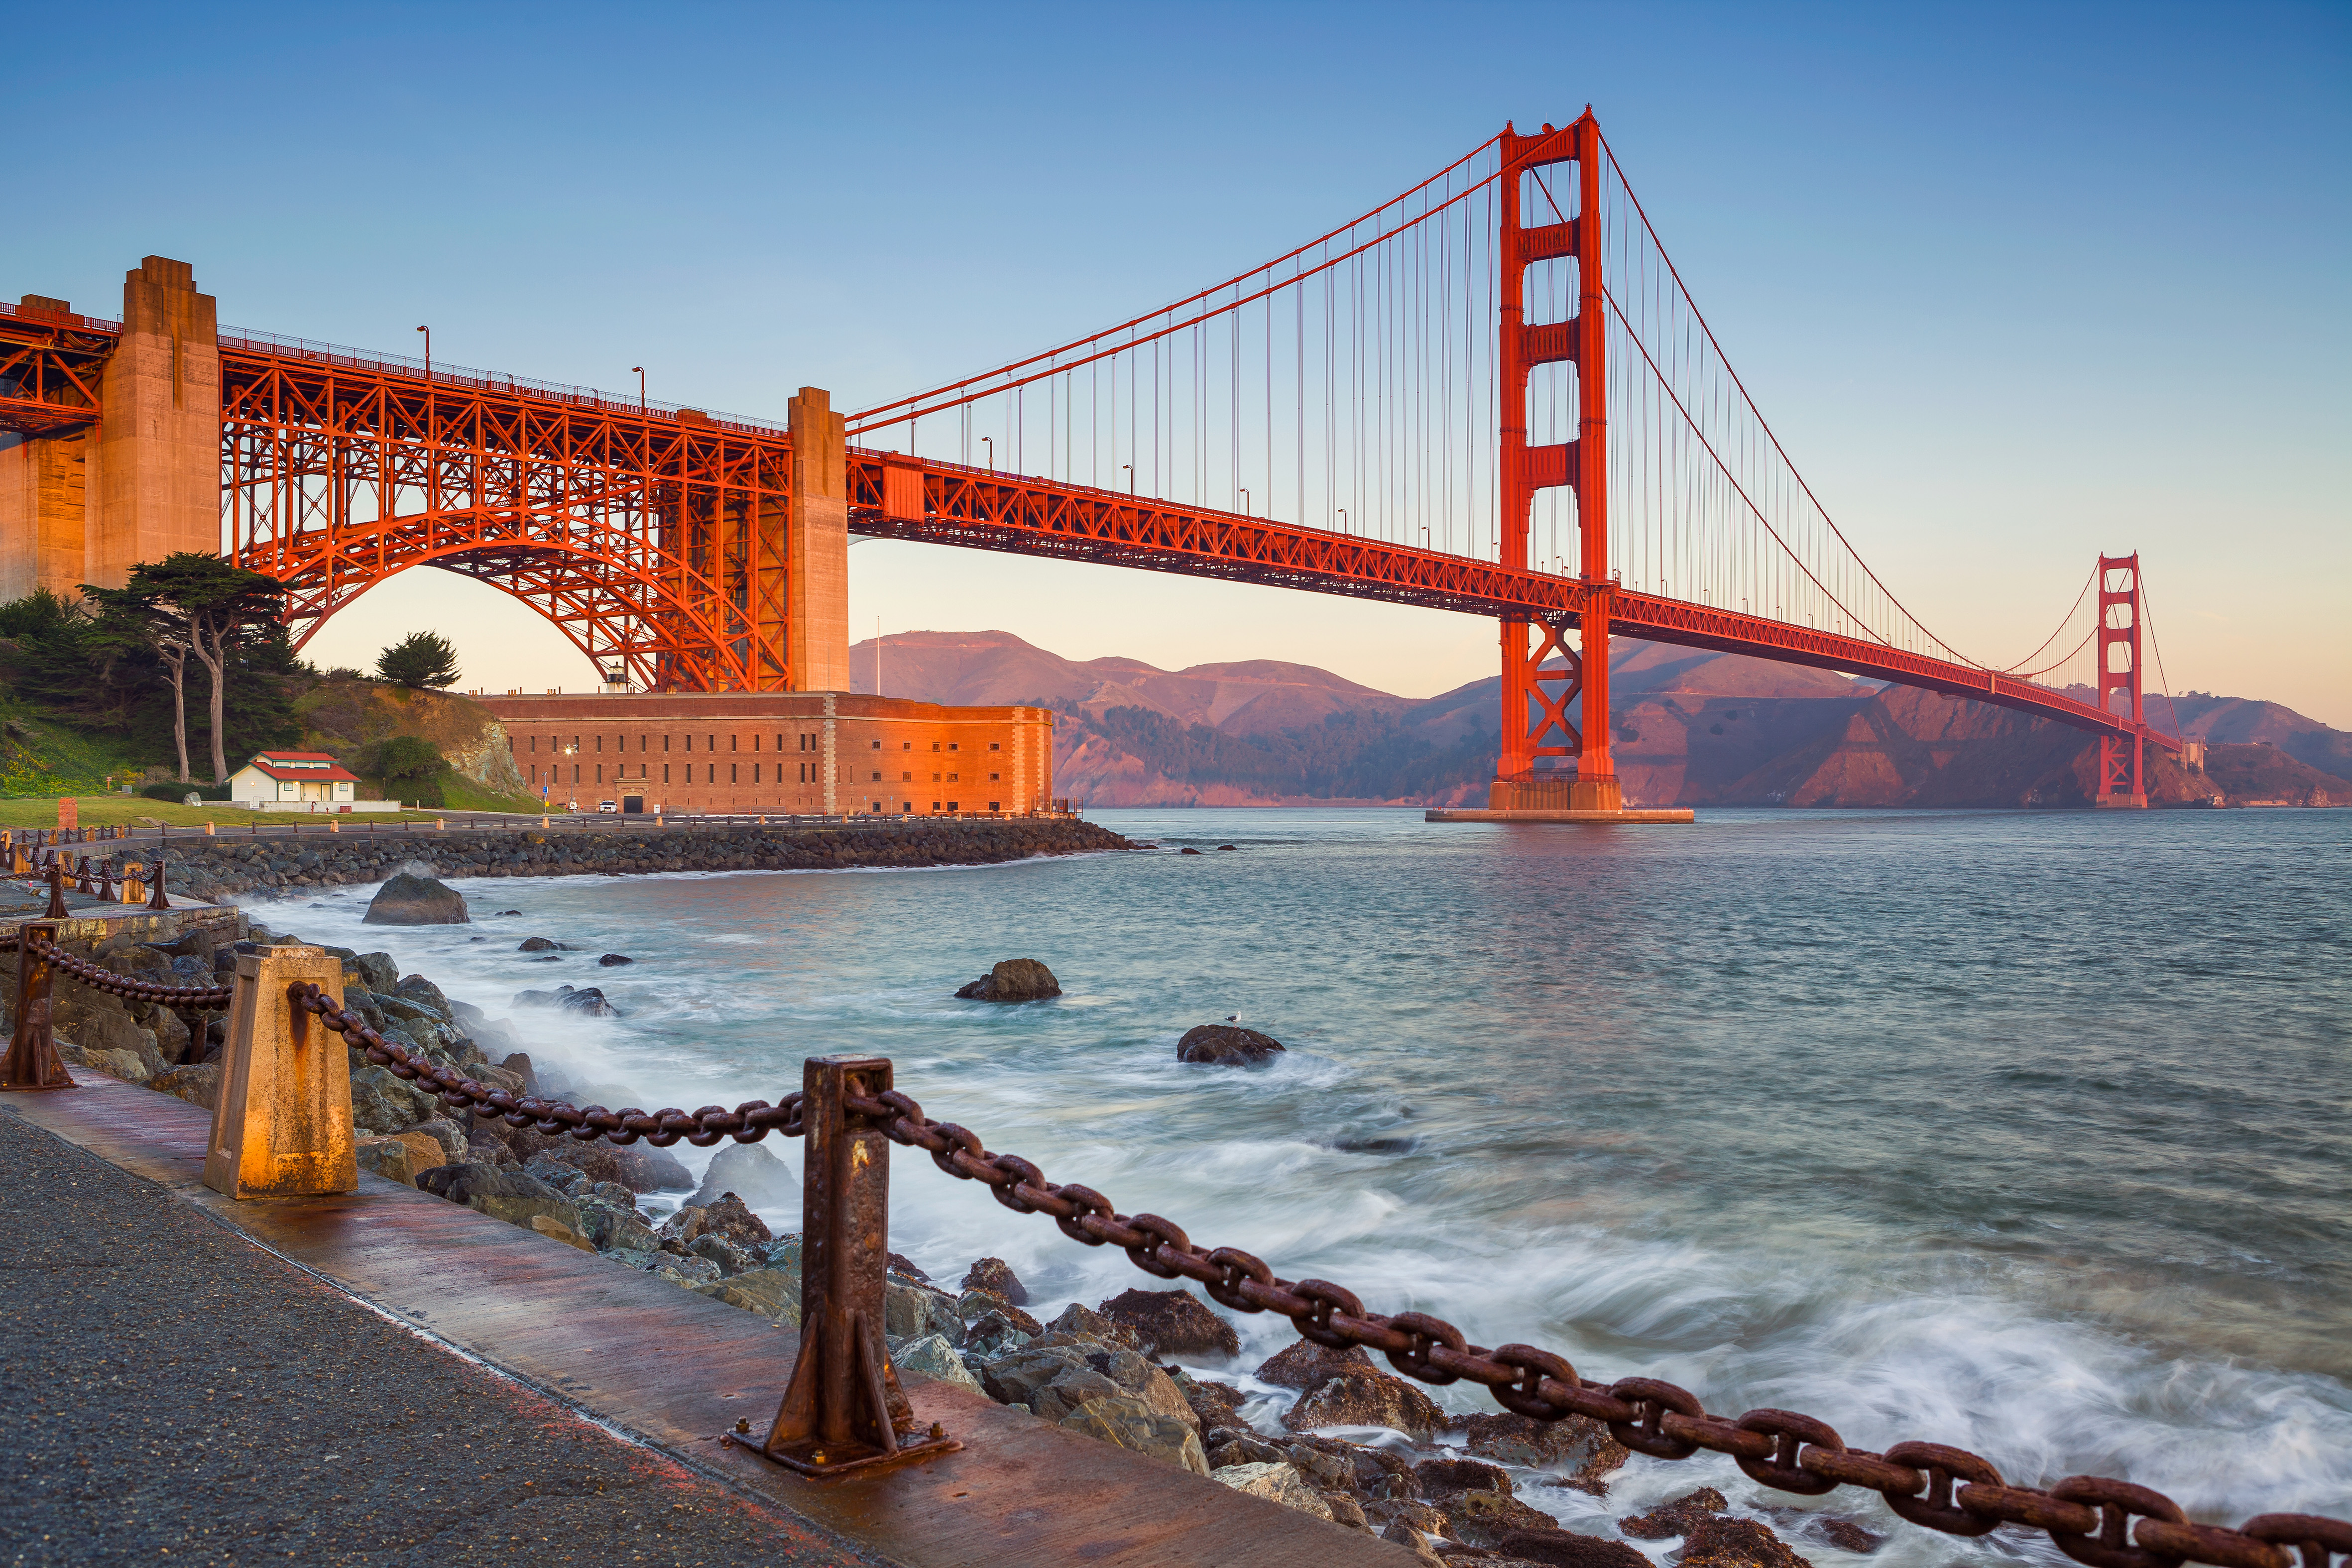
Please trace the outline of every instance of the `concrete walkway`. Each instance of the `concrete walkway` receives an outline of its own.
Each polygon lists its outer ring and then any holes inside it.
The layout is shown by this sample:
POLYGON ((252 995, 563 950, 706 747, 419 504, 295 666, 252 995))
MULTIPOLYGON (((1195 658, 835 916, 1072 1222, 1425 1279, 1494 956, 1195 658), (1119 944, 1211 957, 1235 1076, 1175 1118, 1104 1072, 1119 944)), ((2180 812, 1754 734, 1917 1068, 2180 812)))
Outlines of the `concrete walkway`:
POLYGON ((773 1322, 370 1174, 346 1197, 232 1204, 198 1181, 210 1114, 175 1099, 74 1068, 76 1091, 0 1096, 0 1184, 14 1209, 0 1250, 0 1401, 39 1420, 0 1422, 0 1565, 179 1556, 333 1563, 471 1562, 889 1563, 916 1568, 1340 1568, 1414 1563, 1408 1552, 933 1382, 908 1383, 918 1422, 940 1421, 964 1449, 929 1462, 814 1482, 717 1440, 740 1418, 763 1430, 797 1355, 797 1336, 773 1322), (553 1493, 555 1513, 519 1499, 553 1493), (583 1416, 646 1447, 602 1435, 583 1416))
POLYGON ((811 1529, 418 1335, 205 1217, 168 1192, 12 1115, 0 1115, 0 1184, 9 1212, 0 1250, 0 1564, 287 1561, 442 1568, 460 1563, 835 1565, 870 1563, 811 1529))

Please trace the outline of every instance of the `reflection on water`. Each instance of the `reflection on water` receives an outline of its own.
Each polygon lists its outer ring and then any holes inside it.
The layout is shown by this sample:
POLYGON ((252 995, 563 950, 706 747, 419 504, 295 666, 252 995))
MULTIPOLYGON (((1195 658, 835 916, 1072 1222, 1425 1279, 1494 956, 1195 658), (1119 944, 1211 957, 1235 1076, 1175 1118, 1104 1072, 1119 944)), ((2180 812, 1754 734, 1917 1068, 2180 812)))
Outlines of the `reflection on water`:
MULTIPOLYGON (((524 912, 467 930, 362 931, 359 893, 277 917, 309 938, 389 950, 496 1016, 521 988, 602 984, 628 1016, 597 1022, 514 1015, 534 1049, 585 1077, 684 1107, 784 1092, 811 1053, 882 1052, 925 1108, 1073 1180, 1300 1273, 1346 1281, 1379 1309, 1434 1311, 1482 1342, 1540 1341, 1598 1377, 1645 1373, 1690 1385, 1717 1410, 1778 1405, 1817 1413, 1859 1446, 1924 1437, 1977 1449, 2016 1478, 2127 1474, 2210 1517, 2352 1509, 2352 1175, 2343 1140, 2352 1100, 2352 936, 2344 892, 2352 821, 2346 812, 1974 814, 1709 812, 1696 829, 1430 827, 1412 812, 1101 812, 1101 821, 1171 851, 953 871, 463 883, 479 908, 524 912), (1262 1072, 1179 1066, 1172 1047, 1184 1028, 1235 1013, 1291 1048, 1262 1072), (954 988, 1007 956, 1045 959, 1067 994, 1019 1009, 951 999, 954 988), (585 949, 531 965, 512 946, 535 933, 585 949)), ((1150 1281, 909 1158, 894 1183, 894 1245, 938 1273, 990 1252, 1011 1260, 1048 1311, 1150 1281)), ((1729 1464, 1634 1462, 1609 1505, 1697 1483, 1756 1494, 1729 1464)), ((1969 1548, 1906 1531, 1880 1557, 1937 1563, 1969 1548)), ((1241 1322, 1250 1358, 1287 1340, 1287 1324, 1241 1322)), ((1540 1497, 1572 1521, 1590 1501, 1540 1497)))

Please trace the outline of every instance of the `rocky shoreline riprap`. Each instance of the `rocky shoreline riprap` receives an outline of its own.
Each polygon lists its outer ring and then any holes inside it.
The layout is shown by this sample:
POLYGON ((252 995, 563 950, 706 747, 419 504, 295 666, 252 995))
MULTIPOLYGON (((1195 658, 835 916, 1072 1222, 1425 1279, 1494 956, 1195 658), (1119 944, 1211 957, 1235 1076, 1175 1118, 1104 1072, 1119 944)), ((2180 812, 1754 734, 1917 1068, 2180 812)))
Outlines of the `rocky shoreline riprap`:
POLYGON ((887 824, 670 826, 658 830, 535 828, 370 834, 355 824, 342 833, 275 837, 240 835, 232 824, 215 835, 176 837, 139 849, 142 860, 159 852, 167 863, 167 890, 215 903, 251 891, 290 893, 384 880, 405 866, 420 862, 442 879, 724 871, 900 868, 994 863, 1035 856, 1095 852, 1132 847, 1123 836, 1079 820, 1003 819, 887 824))
MULTIPOLYGON (((1628 1453, 1601 1425, 1580 1416, 1549 1425, 1507 1413, 1457 1414, 1358 1350, 1334 1351, 1303 1341, 1244 1367, 1234 1323, 1188 1291, 1129 1290, 1090 1307, 1074 1301, 1046 1321, 1027 1312, 1028 1291, 1002 1260, 980 1258, 951 1290, 893 1254, 886 1294, 886 1340, 902 1374, 957 1383, 1006 1406, 1351 1530, 1383 1535, 1429 1563, 1646 1568, 1651 1560, 1627 1542, 1682 1539, 1668 1559, 1682 1568, 1811 1568, 1765 1521, 1730 1513, 1722 1494, 1704 1486, 1613 1521, 1614 1537, 1570 1531, 1542 1503, 1548 1490, 1605 1499, 1628 1453), (1371 1443, 1333 1434, 1384 1431, 1371 1443)), ((801 1238, 772 1232, 753 1209, 790 1207, 799 1197, 789 1166, 760 1144, 723 1147, 700 1181, 665 1150, 554 1137, 458 1113, 351 1051, 352 1101, 362 1166, 373 1172, 790 1328, 799 1323, 801 1238)), ((509 1025, 446 995, 423 975, 401 976, 389 955, 329 947, 343 963, 346 1004, 385 1038, 513 1092, 614 1103, 614 1085, 577 1085, 520 1050, 509 1025)), ((217 1092, 219 1040, 195 1040, 170 1012, 60 981, 55 1011, 62 1056, 210 1108, 217 1092)), ((295 939, 240 916, 236 925, 192 922, 169 942, 115 937, 92 954, 115 971, 173 984, 202 983, 233 968, 236 952, 295 939)), ((1778 1522, 1840 1552, 1869 1552, 1879 1538, 1851 1519, 1782 1510, 1778 1522)))

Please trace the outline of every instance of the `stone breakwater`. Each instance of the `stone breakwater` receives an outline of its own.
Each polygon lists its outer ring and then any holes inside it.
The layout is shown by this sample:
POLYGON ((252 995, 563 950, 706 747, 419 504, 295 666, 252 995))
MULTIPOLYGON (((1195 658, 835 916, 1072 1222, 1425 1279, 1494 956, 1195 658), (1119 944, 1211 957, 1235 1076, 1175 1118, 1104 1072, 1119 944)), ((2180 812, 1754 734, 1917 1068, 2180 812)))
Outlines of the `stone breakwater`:
POLYGON ((173 839, 163 843, 169 891, 215 902, 249 893, 295 894, 322 887, 380 882, 411 862, 427 864, 437 878, 518 877, 693 872, 902 868, 985 863, 1130 848, 1122 836, 1083 821, 1000 821, 806 827, 747 825, 676 826, 657 830, 530 828, 381 834, 360 831, 275 838, 237 836, 173 839))

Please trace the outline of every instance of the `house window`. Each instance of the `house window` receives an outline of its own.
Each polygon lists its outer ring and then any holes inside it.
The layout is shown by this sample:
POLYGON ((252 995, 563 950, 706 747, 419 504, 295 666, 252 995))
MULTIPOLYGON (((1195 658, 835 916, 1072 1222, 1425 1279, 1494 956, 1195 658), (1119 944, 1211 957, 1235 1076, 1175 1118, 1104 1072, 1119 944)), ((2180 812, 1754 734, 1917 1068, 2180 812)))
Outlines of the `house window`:
POLYGON ((730 733, 730 752, 737 750, 739 737, 737 735, 730 733))
POLYGON ((691 737, 690 733, 684 737, 685 742, 684 750, 690 753, 691 749, 691 737))
POLYGON ((994 742, 989 743, 989 749, 992 751, 1001 749, 1000 743, 994 742))
POLYGON ((664 780, 665 784, 671 782, 671 765, 665 763, 664 768, 664 780))
MULTIPOLYGON (((1000 781, 1001 776, 998 772, 992 772, 988 775, 989 782, 1000 781)), ((992 806, 991 810, 994 810, 994 806, 992 806)))
POLYGON ((941 777, 940 773, 935 771, 933 775, 933 782, 941 781, 941 777))
MULTIPOLYGON (((877 739, 871 743, 873 749, 881 749, 882 744, 880 740, 877 739)), ((879 808, 877 803, 877 810, 879 808)))
POLYGON ((959 780, 959 775, 955 772, 950 772, 947 777, 947 781, 954 782, 959 780))
POLYGON ((987 810, 992 812, 998 812, 1001 809, 1000 802, 992 800, 988 804, 987 810))
POLYGON ((602 765, 598 763, 595 767, 595 781, 601 784, 604 780, 604 769, 602 765))
POLYGON ((530 749, 532 753, 536 753, 536 747, 537 739, 536 736, 530 737, 530 749))
POLYGON ((912 774, 909 770, 908 772, 902 772, 902 781, 912 781, 912 774))
POLYGON ((572 767, 572 781, 575 785, 581 781, 581 765, 575 764, 572 767))
MULTIPOLYGON (((754 777, 753 781, 755 785, 761 783, 761 764, 754 762, 754 777)), ((757 749, 755 736, 755 750, 757 749)))
POLYGON ((602 750, 602 737, 600 733, 595 743, 595 750, 600 754, 602 750))
POLYGON ((935 740, 931 744, 930 749, 935 752, 940 750, 940 743, 935 740))
POLYGON ((640 753, 646 752, 649 748, 649 737, 641 733, 640 739, 640 753))
POLYGON ((874 771, 872 775, 872 781, 880 781, 882 776, 879 771, 874 771))
POLYGON ((951 800, 947 803, 947 810, 950 811, 955 811, 960 810, 960 803, 951 800))
POLYGON ((959 743, 949 743, 947 749, 951 752, 959 750, 959 743))
MULTIPOLYGON (((664 749, 666 753, 669 751, 671 747, 670 746, 671 738, 668 735, 665 735, 664 739, 664 749)), ((666 770, 666 782, 667 778, 666 770)))
POLYGON ((730 763, 730 783, 740 783, 740 764, 730 763))

